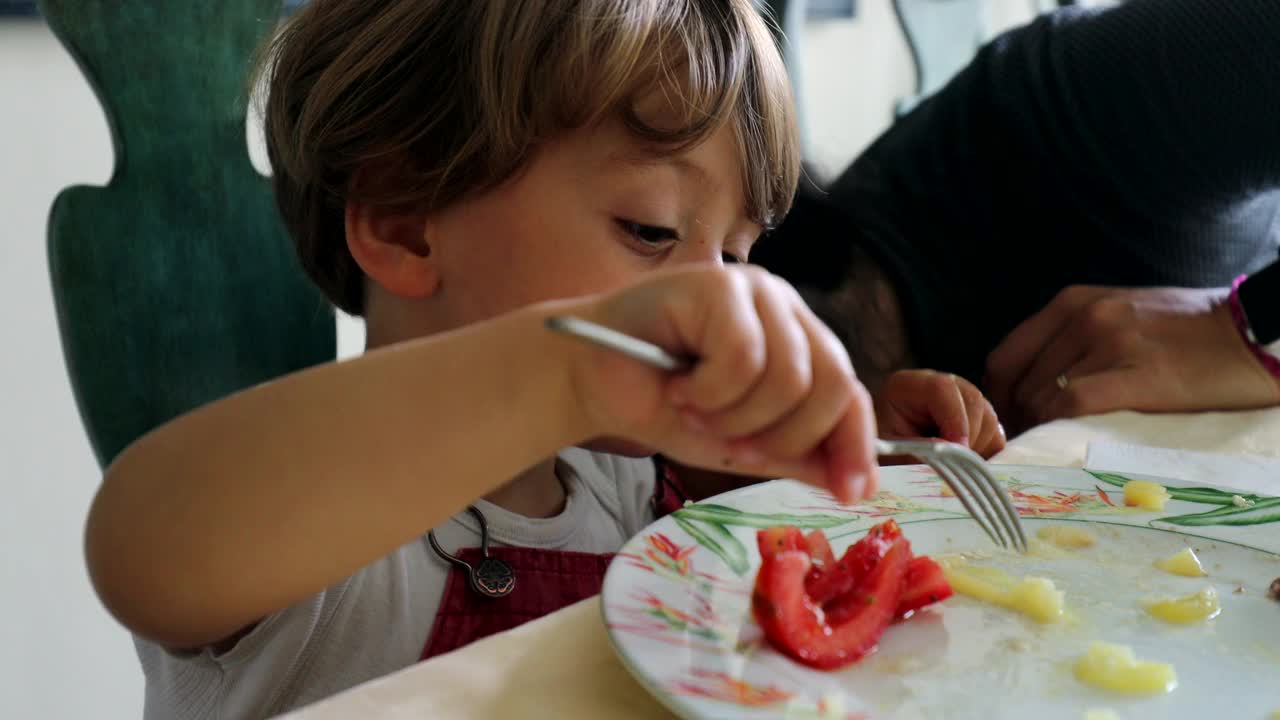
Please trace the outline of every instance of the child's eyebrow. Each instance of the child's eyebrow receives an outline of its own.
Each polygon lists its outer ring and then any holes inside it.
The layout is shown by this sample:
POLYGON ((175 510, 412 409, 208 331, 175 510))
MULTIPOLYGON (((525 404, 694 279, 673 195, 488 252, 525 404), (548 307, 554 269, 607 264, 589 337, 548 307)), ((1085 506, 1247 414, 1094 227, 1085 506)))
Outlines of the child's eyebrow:
MULTIPOLYGON (((607 168, 612 169, 622 166, 626 168, 643 172, 665 167, 672 167, 695 184, 703 187, 713 194, 722 192, 725 187, 700 164, 682 156, 644 148, 629 148, 609 153, 606 157, 605 164, 607 168)), ((750 219, 752 216, 749 208, 745 206, 740 211, 743 217, 750 219)), ((770 229, 764 226, 763 230, 770 229)))

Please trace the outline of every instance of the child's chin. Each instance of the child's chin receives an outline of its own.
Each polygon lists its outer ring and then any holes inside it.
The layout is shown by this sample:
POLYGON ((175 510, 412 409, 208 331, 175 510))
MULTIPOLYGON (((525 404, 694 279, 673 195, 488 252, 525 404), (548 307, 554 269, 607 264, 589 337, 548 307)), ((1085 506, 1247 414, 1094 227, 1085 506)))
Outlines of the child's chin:
POLYGON ((646 457, 656 454, 653 449, 638 443, 619 438, 604 437, 591 440, 581 445, 585 449, 593 451, 631 457, 646 457))

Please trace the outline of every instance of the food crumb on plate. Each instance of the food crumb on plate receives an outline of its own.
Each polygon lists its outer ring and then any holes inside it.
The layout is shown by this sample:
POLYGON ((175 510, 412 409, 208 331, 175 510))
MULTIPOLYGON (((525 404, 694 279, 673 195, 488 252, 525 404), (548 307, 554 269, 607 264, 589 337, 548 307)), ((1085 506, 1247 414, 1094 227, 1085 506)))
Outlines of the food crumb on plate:
POLYGON ((1280 601, 1280 578, 1278 578, 1270 584, 1268 595, 1272 600, 1280 601))
MULTIPOLYGON (((843 693, 836 692, 824 694, 817 702, 816 713, 818 718, 844 718, 846 715, 844 697, 843 693)), ((795 715, 801 717, 806 717, 810 714, 802 707, 798 707, 795 715)))
POLYGON ((1059 548, 1067 550, 1081 549, 1091 547, 1096 544, 1096 536, 1087 530, 1080 527, 1068 525, 1049 525, 1037 531, 1037 537, 1059 548))
POLYGON ((913 673, 925 669, 927 666, 924 660, 918 656, 910 655, 904 655, 891 658, 884 658, 878 665, 878 669, 889 674, 902 675, 913 673))
POLYGON ((1031 649, 1032 645, 1029 641, 1024 638, 1018 638, 1014 637, 1007 640, 1006 644, 1009 649, 1018 652, 1024 652, 1031 649))
POLYGON ((1246 508, 1251 507, 1255 504, 1254 501, 1247 499, 1239 495, 1232 495, 1231 501, 1234 506, 1240 508, 1246 508))

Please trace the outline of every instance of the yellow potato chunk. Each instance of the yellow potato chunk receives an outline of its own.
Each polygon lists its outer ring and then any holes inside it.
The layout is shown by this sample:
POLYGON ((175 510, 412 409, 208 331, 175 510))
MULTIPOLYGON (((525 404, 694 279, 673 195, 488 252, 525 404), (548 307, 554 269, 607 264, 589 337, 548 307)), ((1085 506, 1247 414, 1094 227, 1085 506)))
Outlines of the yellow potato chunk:
POLYGON ((1194 551, 1189 547, 1171 556, 1159 560, 1155 563, 1156 567, 1169 573, 1187 577, 1203 577, 1207 574, 1194 551))
POLYGON ((1025 577, 1012 593, 1010 607, 1042 623, 1056 622, 1064 613, 1064 593, 1056 588, 1051 579, 1040 577, 1025 577))
POLYGON ((1070 551, 1061 548, 1038 538, 1032 537, 1028 542, 1027 556, 1047 560, 1058 560, 1068 556, 1070 551))
POLYGON ((1138 660, 1130 647, 1095 641, 1086 654, 1077 661, 1074 667, 1075 676, 1082 682, 1107 691, 1132 695, 1153 695, 1171 692, 1177 685, 1176 672, 1171 664, 1138 660))
POLYGON ((1037 537, 1057 547, 1070 550, 1088 548, 1096 544, 1097 540, 1095 535, 1084 528, 1072 525, 1051 525, 1041 528, 1037 533, 1037 537))
POLYGON ((1156 600, 1145 604, 1145 610, 1153 617, 1172 624, 1191 624, 1205 621, 1213 618, 1220 614, 1221 608, 1218 595, 1214 587, 1209 586, 1197 593, 1180 598, 1156 600))
POLYGON ((1015 582, 1012 577, 993 568, 961 564, 949 565, 944 565, 944 573, 953 590, 958 593, 989 604, 1004 605, 1003 599, 1007 596, 1015 582))
POLYGON ((1016 611, 1042 623, 1050 623, 1059 620, 1064 615, 1064 595, 1049 578, 1027 576, 1019 580, 996 568, 958 564, 949 564, 943 568, 948 581, 954 591, 977 600, 1016 611))
POLYGON ((1161 485, 1154 482, 1142 480, 1131 480, 1123 486, 1124 501, 1126 506, 1141 508, 1156 511, 1163 510, 1166 503, 1170 498, 1168 491, 1161 485))

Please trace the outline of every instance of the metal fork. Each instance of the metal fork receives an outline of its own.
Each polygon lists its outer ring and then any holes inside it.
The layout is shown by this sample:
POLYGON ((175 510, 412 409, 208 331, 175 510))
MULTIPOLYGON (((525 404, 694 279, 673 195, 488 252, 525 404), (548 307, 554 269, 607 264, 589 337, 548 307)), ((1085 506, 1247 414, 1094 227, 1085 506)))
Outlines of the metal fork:
MULTIPOLYGON (((947 442, 924 440, 877 440, 875 449, 878 456, 908 455, 918 458, 936 472, 951 489, 966 510, 997 545, 1027 551, 1027 540, 1019 516, 1005 487, 994 475, 985 461, 970 449, 947 442)), ((676 357, 656 345, 606 327, 573 316, 552 316, 545 321, 550 329, 576 337, 613 350, 660 370, 669 371, 687 370, 696 363, 696 359, 676 357)))
POLYGON ((908 455, 916 457, 936 472, 951 489, 957 498, 988 536, 1000 547, 1012 546, 1023 553, 1027 550, 1027 539, 1018 514, 1004 485, 995 477, 987 463, 976 453, 967 447, 942 441, 920 440, 877 440, 875 448, 877 455, 908 455))

